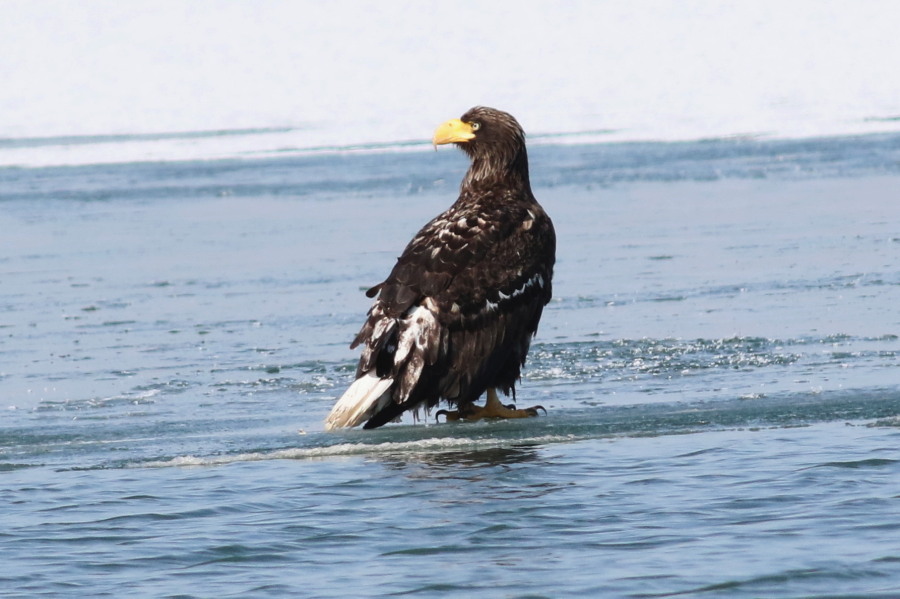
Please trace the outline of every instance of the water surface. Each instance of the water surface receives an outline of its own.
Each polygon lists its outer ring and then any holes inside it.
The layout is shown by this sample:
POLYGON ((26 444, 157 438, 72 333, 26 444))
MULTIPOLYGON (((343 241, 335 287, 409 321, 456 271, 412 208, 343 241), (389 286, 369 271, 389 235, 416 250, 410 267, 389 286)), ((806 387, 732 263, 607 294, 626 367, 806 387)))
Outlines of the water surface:
POLYGON ((725 140, 669 144, 542 145, 531 151, 535 192, 556 223, 560 244, 554 289, 519 390, 520 403, 545 405, 547 417, 515 422, 439 425, 411 420, 374 431, 323 432, 322 419, 353 376, 356 355, 347 348, 369 305, 362 291, 383 278, 409 236, 453 199, 466 160, 454 152, 351 152, 264 159, 0 170, 0 500, 4 506, 0 542, 5 561, 0 588, 9 597, 358 597, 393 596, 438 597, 893 597, 900 594, 900 359, 900 209, 897 204, 900 137, 888 135, 784 141, 725 140))

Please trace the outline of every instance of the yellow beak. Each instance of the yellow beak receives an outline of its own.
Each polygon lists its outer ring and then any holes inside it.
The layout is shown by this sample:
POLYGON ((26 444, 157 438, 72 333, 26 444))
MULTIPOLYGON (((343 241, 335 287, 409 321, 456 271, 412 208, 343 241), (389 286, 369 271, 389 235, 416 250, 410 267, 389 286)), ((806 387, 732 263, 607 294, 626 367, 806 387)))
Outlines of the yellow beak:
POLYGON ((451 143, 463 143, 475 138, 475 133, 470 125, 458 119, 452 119, 439 126, 435 132, 432 141, 435 146, 451 143))

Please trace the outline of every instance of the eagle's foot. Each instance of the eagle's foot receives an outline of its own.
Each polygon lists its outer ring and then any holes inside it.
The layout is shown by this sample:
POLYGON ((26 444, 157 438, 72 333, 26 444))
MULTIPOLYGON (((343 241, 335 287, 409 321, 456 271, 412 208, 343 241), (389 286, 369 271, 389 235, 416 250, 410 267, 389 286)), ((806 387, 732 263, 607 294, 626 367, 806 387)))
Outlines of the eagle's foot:
POLYGON ((447 422, 463 420, 476 421, 483 419, 503 419, 537 417, 540 411, 547 413, 546 409, 540 405, 522 409, 516 409, 514 404, 504 405, 500 402, 495 389, 489 388, 487 392, 487 400, 484 406, 469 404, 452 411, 440 410, 436 413, 436 417, 445 416, 447 422))

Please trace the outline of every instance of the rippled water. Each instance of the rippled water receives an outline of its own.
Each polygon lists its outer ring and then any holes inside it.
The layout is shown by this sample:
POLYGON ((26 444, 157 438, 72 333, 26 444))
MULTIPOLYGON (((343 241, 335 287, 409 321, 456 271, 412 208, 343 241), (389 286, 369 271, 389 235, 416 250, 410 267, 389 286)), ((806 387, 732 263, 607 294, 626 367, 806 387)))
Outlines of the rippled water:
POLYGON ((386 596, 447 597, 894 597, 900 595, 900 210, 897 201, 900 137, 883 135, 840 139, 539 147, 531 153, 537 194, 556 222, 560 243, 554 301, 548 306, 519 391, 519 403, 545 405, 548 416, 526 421, 447 425, 408 421, 373 431, 322 432, 322 420, 353 374, 356 356, 347 347, 369 305, 361 291, 380 279, 414 230, 451 201, 466 161, 454 152, 337 154, 265 160, 1 170, 0 176, 0 535, 2 595, 13 597, 359 597, 386 596))

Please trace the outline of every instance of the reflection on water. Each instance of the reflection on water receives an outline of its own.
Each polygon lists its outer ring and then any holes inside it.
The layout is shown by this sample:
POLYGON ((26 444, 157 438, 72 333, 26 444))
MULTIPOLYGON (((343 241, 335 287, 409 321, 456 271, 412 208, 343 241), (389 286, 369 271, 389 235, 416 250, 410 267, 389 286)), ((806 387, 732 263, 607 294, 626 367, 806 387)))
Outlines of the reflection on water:
POLYGON ((463 450, 411 453, 400 458, 388 455, 379 457, 378 460, 390 468, 397 469, 403 469, 411 463, 428 465, 441 470, 445 469, 456 470, 463 468, 473 468, 492 467, 530 462, 540 459, 539 444, 524 444, 520 445, 487 447, 463 450))

